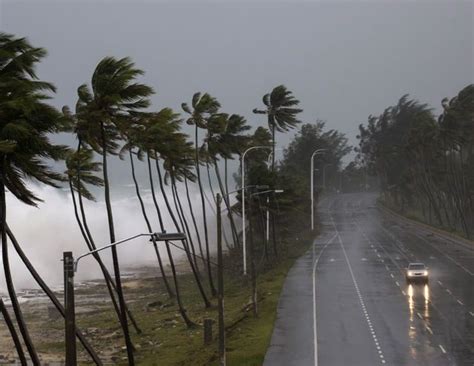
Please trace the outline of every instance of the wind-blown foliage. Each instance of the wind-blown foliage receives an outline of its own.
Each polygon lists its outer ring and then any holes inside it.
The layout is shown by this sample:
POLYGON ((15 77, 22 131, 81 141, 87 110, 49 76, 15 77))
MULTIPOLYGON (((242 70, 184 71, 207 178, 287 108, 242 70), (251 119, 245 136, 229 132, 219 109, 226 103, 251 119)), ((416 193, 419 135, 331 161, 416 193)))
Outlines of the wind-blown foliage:
POLYGON ((366 126, 360 125, 359 152, 371 173, 379 177, 380 185, 386 200, 393 204, 403 212, 410 210, 421 211, 423 218, 431 223, 454 230, 461 230, 470 238, 473 221, 474 177, 472 173, 474 166, 474 85, 468 85, 449 101, 446 97, 442 102, 444 112, 436 119, 430 107, 415 100, 410 100, 407 95, 402 97, 396 105, 388 108, 378 117, 370 116, 366 126))

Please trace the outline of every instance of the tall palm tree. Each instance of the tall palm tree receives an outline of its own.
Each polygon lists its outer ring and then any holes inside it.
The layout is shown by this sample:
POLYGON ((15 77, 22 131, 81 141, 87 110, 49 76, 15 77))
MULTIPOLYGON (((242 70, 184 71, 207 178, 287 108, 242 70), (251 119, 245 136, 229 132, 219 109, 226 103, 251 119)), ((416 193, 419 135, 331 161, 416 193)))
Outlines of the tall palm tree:
MULTIPOLYGON (((155 159, 155 165, 158 176, 159 186, 166 206, 177 231, 182 231, 171 207, 168 196, 165 191, 164 186, 164 180, 161 171, 158 155, 164 157, 171 156, 176 153, 176 147, 183 143, 183 138, 180 132, 182 120, 180 119, 179 115, 169 108, 164 108, 158 112, 149 114, 144 120, 146 132, 143 137, 142 143, 147 155, 147 163, 151 189, 161 231, 165 233, 166 229, 163 220, 162 215, 155 196, 151 161, 155 159)), ((189 327, 194 325, 188 318, 181 299, 179 283, 169 241, 165 241, 165 244, 172 273, 176 296, 180 314, 185 322, 189 327)), ((199 288, 203 288, 197 275, 197 271, 193 271, 199 288)), ((204 293, 203 299, 206 306, 211 306, 204 293)), ((188 261, 191 256, 187 255, 188 261)))
POLYGON ((233 154, 237 153, 246 140, 244 133, 251 127, 246 124, 246 120, 241 116, 235 114, 231 115, 224 113, 218 113, 211 116, 208 120, 206 137, 204 141, 207 148, 207 154, 214 167, 220 190, 226 206, 234 240, 234 247, 240 247, 239 238, 232 213, 232 208, 229 202, 229 198, 227 194, 228 189, 223 181, 220 173, 218 161, 221 156, 224 160, 233 159, 233 154))
MULTIPOLYGON (((191 181, 195 181, 196 177, 191 170, 194 165, 193 156, 193 150, 192 143, 187 141, 187 135, 177 132, 169 136, 170 144, 160 151, 160 155, 163 160, 163 167, 165 171, 164 182, 170 181, 173 197, 178 214, 181 214, 184 229, 188 227, 180 199, 177 190, 176 181, 182 182, 185 178, 191 181)), ((202 286, 187 240, 184 240, 183 244, 187 258, 206 308, 211 306, 202 286)), ((161 173, 159 173, 161 183, 161 173)))
POLYGON ((262 100, 266 108, 262 109, 255 108, 252 113, 259 114, 266 114, 268 119, 268 127, 272 134, 272 142, 273 146, 272 153, 272 170, 274 169, 275 157, 275 129, 279 132, 283 132, 293 128, 300 122, 297 118, 297 115, 303 110, 298 108, 299 102, 287 88, 283 85, 279 85, 273 89, 270 93, 264 95, 262 100))
POLYGON ((213 281, 210 257, 209 239, 207 222, 205 201, 203 188, 201 178, 200 168, 201 162, 199 154, 199 129, 206 129, 209 116, 217 112, 220 107, 220 103, 213 97, 207 93, 203 94, 199 93, 195 93, 192 98, 191 109, 186 103, 182 103, 182 108, 189 116, 185 123, 195 126, 195 139, 194 143, 195 151, 195 166, 201 198, 201 202, 204 226, 204 234, 206 249, 207 270, 211 292, 214 297, 217 293, 213 281))
MULTIPOLYGON (((146 130, 144 125, 140 125, 140 119, 144 116, 139 116, 137 122, 139 123, 128 127, 125 132, 127 140, 127 142, 123 147, 121 153, 128 151, 129 158, 131 166, 132 178, 134 183, 136 194, 140 204, 141 211, 147 227, 148 232, 154 232, 152 225, 147 213, 138 182, 135 171, 134 155, 136 155, 139 160, 143 160, 145 152, 144 143, 146 130)), ((153 235, 151 238, 160 269, 161 276, 170 299, 174 297, 174 294, 169 284, 160 253, 157 242, 153 235)))
MULTIPOLYGON (((128 58, 117 59, 112 57, 105 57, 98 64, 92 76, 91 89, 83 84, 78 90, 80 105, 80 114, 84 121, 88 121, 100 133, 92 135, 86 142, 102 156, 102 166, 105 200, 109 230, 110 242, 112 243, 116 241, 112 207, 110 195, 110 183, 108 175, 108 155, 117 153, 117 142, 120 138, 119 129, 119 124, 127 120, 130 111, 138 111, 149 106, 149 97, 153 92, 152 87, 136 82, 136 78, 143 75, 143 71, 136 68, 133 62, 128 58)), ((117 250, 115 246, 111 248, 115 280, 121 313, 121 323, 125 340, 129 364, 134 365, 133 345, 130 338, 126 314, 117 250)))
MULTIPOLYGON (((86 184, 94 186, 103 186, 103 180, 95 174, 100 171, 101 163, 93 161, 93 150, 83 147, 79 140, 77 151, 68 155, 66 162, 67 169, 65 173, 68 178, 75 217, 82 235, 87 246, 90 251, 97 249, 94 239, 90 231, 84 207, 83 198, 90 200, 95 201, 95 198, 87 188, 86 184), (76 202, 76 191, 78 198, 76 202)), ((94 252, 93 256, 99 265, 103 275, 111 300, 119 321, 120 321, 120 307, 116 298, 117 289, 110 273, 99 254, 94 252)), ((131 322, 138 334, 142 333, 128 307, 126 305, 126 311, 131 322)))
POLYGON ((0 33, 0 225, 2 245, 2 257, 7 287, 20 332, 32 361, 35 365, 39 364, 39 359, 26 325, 17 299, 9 262, 6 218, 7 219, 5 194, 7 190, 23 203, 35 206, 41 199, 27 187, 26 180, 33 179, 51 186, 55 186, 63 179, 60 175, 49 169, 44 160, 48 159, 56 161, 63 159, 67 148, 50 142, 49 135, 60 131, 62 126, 60 114, 57 110, 45 102, 49 97, 47 93, 56 91, 51 83, 39 81, 35 73, 35 67, 38 61, 46 55, 45 49, 32 47, 25 38, 16 38, 10 34, 0 33))
MULTIPOLYGON (((98 149, 97 141, 94 137, 98 134, 98 126, 83 119, 87 114, 83 112, 86 107, 83 102, 79 99, 76 105, 76 114, 72 114, 68 106, 64 106, 62 110, 67 125, 66 130, 73 133, 77 139, 77 148, 75 152, 69 154, 66 160, 67 169, 64 173, 68 178, 75 217, 84 240, 89 250, 96 250, 95 241, 90 231, 83 201, 83 197, 89 200, 95 201, 95 198, 87 188, 86 185, 103 187, 103 180, 96 175, 101 169, 101 163, 93 161, 93 150, 87 147, 84 141, 89 141, 91 145, 98 149), (78 199, 76 203, 75 193, 77 192, 78 199)), ((111 300, 119 321, 121 321, 120 307, 116 299, 117 289, 116 285, 109 271, 101 259, 99 252, 92 255, 101 268, 111 300)), ((127 315, 136 331, 139 335, 142 332, 127 305, 125 305, 127 315)), ((78 93, 84 93, 85 86, 80 86, 78 93)))

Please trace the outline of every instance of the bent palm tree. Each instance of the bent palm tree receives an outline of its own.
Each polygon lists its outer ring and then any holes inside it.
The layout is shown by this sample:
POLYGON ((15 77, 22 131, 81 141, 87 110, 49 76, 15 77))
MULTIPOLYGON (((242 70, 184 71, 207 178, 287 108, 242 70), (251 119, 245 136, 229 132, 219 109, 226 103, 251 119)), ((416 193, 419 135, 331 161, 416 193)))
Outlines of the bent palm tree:
POLYGON ((241 116, 235 114, 231 115, 224 113, 214 114, 209 118, 207 126, 208 132, 205 141, 207 148, 207 154, 214 166, 220 189, 222 195, 226 206, 233 234, 235 247, 240 247, 239 238, 233 217, 232 210, 229 200, 227 182, 227 170, 225 179, 226 183, 223 182, 220 172, 218 162, 220 156, 226 160, 233 159, 233 154, 238 153, 242 146, 246 144, 247 138, 243 133, 251 128, 246 124, 246 120, 241 116))
MULTIPOLYGON (((148 97, 154 92, 149 86, 135 82, 138 76, 142 75, 143 71, 136 68, 129 58, 116 59, 112 57, 105 57, 98 64, 93 74, 91 82, 92 92, 85 84, 78 88, 80 117, 100 133, 91 135, 86 142, 102 156, 102 166, 105 198, 110 240, 111 244, 116 241, 112 208, 110 194, 110 184, 108 174, 108 165, 107 154, 117 154, 117 142, 120 138, 119 125, 125 121, 129 115, 130 111, 136 111, 145 108, 149 105, 148 97)), ((115 280, 121 313, 121 323, 126 345, 129 364, 134 365, 133 345, 130 338, 126 314, 126 307, 121 282, 119 262, 116 247, 112 246, 112 255, 115 280)))
POLYGON ((295 108, 300 103, 284 85, 279 85, 273 89, 270 93, 264 95, 262 99, 265 106, 262 110, 255 108, 252 113, 261 114, 266 114, 268 119, 268 127, 272 134, 272 140, 273 146, 272 153, 272 170, 274 169, 275 157, 275 130, 283 132, 293 128, 300 122, 296 117, 298 113, 302 112, 302 109, 295 108))
MULTIPOLYGON (((181 126, 181 120, 178 114, 169 108, 164 108, 158 112, 149 114, 144 120, 146 133, 144 133, 142 143, 147 155, 148 171, 153 198, 160 226, 162 233, 166 230, 158 204, 154 192, 153 176, 151 166, 151 159, 155 160, 155 165, 158 175, 159 184, 162 195, 169 213, 175 226, 178 231, 182 230, 171 207, 168 196, 165 192, 163 178, 158 157, 158 154, 164 157, 175 154, 175 148, 179 149, 179 145, 183 143, 183 134, 179 133, 181 126)), ((182 302, 178 279, 169 241, 165 241, 165 244, 172 272, 175 292, 180 314, 185 322, 189 327, 194 325, 188 318, 182 302)), ((201 283, 196 271, 192 271, 200 289, 202 289, 201 283)), ((205 303, 206 307, 211 306, 204 293, 203 299, 205 303)), ((187 255, 188 260, 191 258, 187 255)), ((190 263, 191 267, 194 264, 190 263)))
MULTIPOLYGON (((141 211, 147 227, 148 232, 150 233, 154 232, 145 207, 136 175, 135 170, 134 155, 136 155, 139 160, 143 160, 144 150, 142 143, 145 139, 145 126, 139 124, 130 126, 125 132, 127 138, 127 142, 122 149, 121 153, 128 150, 131 167, 132 177, 134 183, 136 194, 140 204, 141 211), (137 147, 137 153, 132 150, 137 147)), ((165 287, 170 298, 174 298, 174 294, 169 284, 155 237, 153 235, 151 238, 158 262, 161 274, 165 287)))
POLYGON ((194 93, 192 100, 192 110, 186 103, 182 103, 182 109, 190 115, 186 121, 187 124, 195 126, 195 166, 200 193, 204 227, 204 235, 206 247, 206 251, 207 269, 210 289, 213 296, 217 294, 213 281, 210 259, 210 254, 208 230, 206 212, 206 208, 203 188, 201 179, 200 166, 201 163, 199 155, 199 138, 198 134, 199 128, 203 129, 207 129, 207 119, 211 115, 217 112, 220 107, 219 102, 214 98, 208 94, 194 93))
MULTIPOLYGON (((30 336, 17 299, 10 267, 9 260, 6 221, 7 216, 5 195, 7 190, 23 203, 35 206, 41 199, 26 186, 26 180, 33 179, 51 186, 56 186, 62 177, 48 168, 45 163, 46 158, 57 161, 62 159, 67 147, 53 144, 48 139, 49 134, 58 132, 62 126, 59 112, 44 101, 50 98, 46 93, 55 91, 54 86, 50 83, 39 81, 35 73, 36 63, 47 54, 44 49, 32 47, 26 39, 12 36, 4 33, 0 33, 0 224, 2 247, 2 257, 7 287, 19 329, 33 364, 38 365, 40 361, 30 336)), ((22 351, 15 342, 21 359, 22 351)), ((16 338, 14 332, 11 337, 16 338)))

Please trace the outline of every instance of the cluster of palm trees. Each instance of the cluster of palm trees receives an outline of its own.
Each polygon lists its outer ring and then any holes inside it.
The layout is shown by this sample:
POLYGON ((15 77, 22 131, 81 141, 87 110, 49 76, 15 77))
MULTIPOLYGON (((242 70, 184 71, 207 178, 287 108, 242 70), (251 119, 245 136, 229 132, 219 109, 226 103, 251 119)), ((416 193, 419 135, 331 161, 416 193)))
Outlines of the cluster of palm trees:
POLYGON ((407 95, 403 96, 396 105, 388 108, 379 116, 369 116, 367 126, 360 125, 360 142, 359 155, 371 172, 379 177, 381 188, 387 200, 403 212, 414 209, 421 212, 424 219, 433 224, 452 230, 463 232, 466 237, 471 238, 474 219, 474 84, 464 87, 453 99, 444 98, 442 102, 443 111, 437 118, 429 106, 410 99, 407 95))
MULTIPOLYGON (((0 309, 16 347, 21 364, 26 365, 26 352, 35 366, 41 362, 29 333, 17 299, 9 264, 9 239, 36 281, 49 297, 59 311, 64 314, 64 307, 31 264, 7 224, 6 192, 28 205, 37 205, 41 200, 29 186, 30 180, 55 187, 69 186, 76 221, 88 250, 96 250, 96 243, 88 222, 84 200, 95 200, 92 187, 103 189, 110 242, 117 242, 109 175, 109 163, 112 158, 127 158, 146 229, 150 231, 176 231, 186 233, 182 246, 205 307, 211 307, 210 297, 216 294, 212 264, 205 186, 202 171, 206 168, 210 187, 213 192, 211 173, 212 169, 218 181, 218 189, 224 199, 232 235, 230 247, 240 248, 240 236, 234 215, 240 213, 229 201, 228 160, 238 157, 250 146, 258 141, 259 131, 252 135, 248 133, 250 127, 241 115, 223 113, 217 99, 206 93, 194 93, 190 104, 182 103, 186 124, 195 126, 193 142, 182 130, 183 119, 179 113, 167 107, 156 112, 150 111, 150 97, 155 91, 149 86, 136 80, 145 73, 128 58, 106 57, 99 62, 92 75, 90 85, 84 84, 77 89, 78 98, 73 110, 65 106, 61 112, 47 102, 55 91, 53 84, 39 80, 35 72, 35 66, 46 54, 45 49, 33 47, 26 39, 0 32, 0 219, 0 229, 2 237, 2 258, 7 286, 19 333, 1 298, 0 309), (147 212, 135 169, 139 162, 145 164, 155 212, 147 212), (50 139, 51 134, 67 131, 75 136, 76 144, 72 147, 54 144, 50 139), (195 183, 199 186, 200 200, 198 206, 190 199, 189 186, 195 183), (66 169, 63 174, 47 165, 52 161, 65 161, 66 169), (166 212, 172 220, 173 228, 166 227, 163 217, 166 212), (204 223, 199 228, 195 215, 201 215, 204 223), (184 185, 186 195, 181 195, 179 189, 184 185), (158 205, 160 193, 165 207, 158 205), (164 188, 167 184, 171 189, 171 194, 164 188), (187 219, 186 211, 190 213, 191 220, 187 219), (224 164, 224 177, 221 171, 224 164)), ((98 252, 94 256, 102 273, 125 340, 129 363, 134 365, 134 350, 130 335, 129 324, 137 331, 141 331, 125 301, 120 274, 120 260, 116 248, 111 246, 113 269, 108 269, 98 252)), ((278 86, 263 98, 266 110, 254 112, 267 114, 269 126, 272 136, 271 145, 275 146, 275 130, 284 131, 293 127, 299 122, 295 116, 302 110, 296 108, 299 103, 284 86, 278 86)), ((169 242, 165 242, 166 260, 153 237, 153 245, 161 277, 170 298, 175 298, 183 320, 188 327, 196 326, 187 313, 181 298, 175 264, 169 242), (171 270, 171 281, 165 268, 164 261, 169 263, 171 270)), ((77 336, 94 361, 100 365, 100 359, 78 329, 77 336)), ((273 170, 275 156, 273 151, 273 170)))

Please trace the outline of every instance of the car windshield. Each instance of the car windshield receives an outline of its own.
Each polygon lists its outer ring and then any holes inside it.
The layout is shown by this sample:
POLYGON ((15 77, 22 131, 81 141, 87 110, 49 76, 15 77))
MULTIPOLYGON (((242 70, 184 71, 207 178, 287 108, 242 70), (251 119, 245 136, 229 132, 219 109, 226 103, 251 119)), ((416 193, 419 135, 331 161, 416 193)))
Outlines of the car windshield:
POLYGON ((423 264, 410 264, 409 267, 410 270, 420 270, 425 269, 425 265, 423 264))

